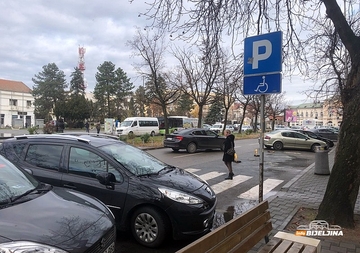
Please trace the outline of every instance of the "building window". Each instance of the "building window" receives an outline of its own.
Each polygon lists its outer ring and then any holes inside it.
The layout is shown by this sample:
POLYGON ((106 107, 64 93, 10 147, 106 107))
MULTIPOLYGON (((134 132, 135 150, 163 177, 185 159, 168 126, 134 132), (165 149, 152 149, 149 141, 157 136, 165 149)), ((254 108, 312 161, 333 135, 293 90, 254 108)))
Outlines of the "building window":
POLYGON ((26 104, 28 108, 31 107, 31 101, 29 100, 26 101, 27 104, 26 104))
POLYGON ((17 100, 15 99, 9 99, 9 105, 12 106, 17 106, 17 100))

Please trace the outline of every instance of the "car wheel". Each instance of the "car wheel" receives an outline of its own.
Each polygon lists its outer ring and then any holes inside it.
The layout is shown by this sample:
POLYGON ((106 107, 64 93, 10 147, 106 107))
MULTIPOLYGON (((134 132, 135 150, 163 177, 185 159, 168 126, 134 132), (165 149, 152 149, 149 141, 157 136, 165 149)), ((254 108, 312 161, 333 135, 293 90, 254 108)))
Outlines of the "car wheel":
POLYGON ((318 144, 313 144, 311 147, 311 151, 314 152, 315 152, 318 146, 321 146, 318 144))
POLYGON ((153 136, 155 136, 155 132, 153 130, 150 135, 153 136))
POLYGON ((173 148, 171 149, 175 152, 178 152, 180 150, 177 148, 173 148))
POLYGON ((195 143, 193 142, 192 142, 188 144, 187 148, 187 152, 190 153, 194 153, 197 149, 197 147, 195 143))
POLYGON ((274 150, 282 150, 283 148, 283 143, 278 141, 274 143, 273 146, 274 150))
POLYGON ((169 232, 169 229, 167 219, 160 214, 157 210, 151 207, 143 207, 137 210, 136 210, 132 217, 131 223, 131 227, 132 233, 135 238, 137 242, 147 247, 151 247, 152 248, 157 247, 162 244, 169 232))

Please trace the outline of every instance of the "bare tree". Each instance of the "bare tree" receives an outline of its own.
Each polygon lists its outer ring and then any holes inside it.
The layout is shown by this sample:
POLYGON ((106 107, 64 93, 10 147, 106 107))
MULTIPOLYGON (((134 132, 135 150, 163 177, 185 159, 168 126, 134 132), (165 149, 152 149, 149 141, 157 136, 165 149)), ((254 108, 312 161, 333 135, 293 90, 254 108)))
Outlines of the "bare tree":
POLYGON ((273 119, 271 123, 272 123, 271 127, 273 131, 274 129, 276 118, 276 116, 284 112, 285 106, 285 99, 284 97, 285 93, 281 93, 279 94, 271 94, 271 95, 266 97, 266 101, 265 110, 267 115, 269 116, 273 119))
POLYGON ((235 59, 229 55, 224 52, 219 59, 220 69, 219 74, 218 83, 215 88, 218 96, 222 97, 221 102, 225 111, 224 114, 224 123, 223 132, 226 128, 226 125, 228 117, 229 110, 234 103, 236 98, 235 97, 236 92, 239 91, 239 87, 243 77, 241 69, 239 64, 236 64, 235 59))
POLYGON ((183 50, 178 49, 174 50, 174 55, 178 60, 180 64, 181 74, 179 75, 181 80, 183 92, 189 95, 198 106, 198 127, 202 127, 203 110, 204 106, 208 104, 211 100, 211 93, 217 82, 220 67, 219 60, 219 53, 218 48, 214 48, 208 41, 203 41, 203 45, 198 49, 201 53, 200 56, 188 50, 183 49, 183 50))
MULTIPOLYGON (((146 95, 150 100, 153 103, 161 107, 164 117, 166 120, 168 115, 167 106, 175 102, 180 97, 180 92, 174 87, 170 85, 171 83, 168 79, 169 75, 164 74, 164 66, 163 57, 166 49, 164 37, 155 33, 151 36, 147 29, 143 32, 138 28, 137 33, 132 41, 128 41, 128 45, 134 50, 134 54, 141 57, 144 63, 137 65, 138 72, 143 75, 146 81, 146 95)), ((166 134, 168 134, 168 123, 165 119, 165 125, 166 134)))

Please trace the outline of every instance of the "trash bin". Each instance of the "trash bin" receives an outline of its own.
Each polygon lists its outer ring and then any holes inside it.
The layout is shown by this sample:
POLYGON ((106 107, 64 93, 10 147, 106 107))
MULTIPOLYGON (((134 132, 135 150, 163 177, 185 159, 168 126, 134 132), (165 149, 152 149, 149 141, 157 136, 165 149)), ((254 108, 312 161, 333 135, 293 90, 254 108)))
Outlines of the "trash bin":
POLYGON ((327 150, 318 146, 315 151, 315 165, 314 174, 323 175, 330 175, 329 164, 328 154, 329 150, 327 150))

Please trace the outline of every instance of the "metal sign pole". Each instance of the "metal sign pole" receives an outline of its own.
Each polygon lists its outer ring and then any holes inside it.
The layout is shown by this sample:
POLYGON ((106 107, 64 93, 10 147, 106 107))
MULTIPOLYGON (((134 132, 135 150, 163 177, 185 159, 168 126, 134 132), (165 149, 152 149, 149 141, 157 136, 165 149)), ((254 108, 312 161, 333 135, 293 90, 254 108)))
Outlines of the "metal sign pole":
POLYGON ((260 123, 261 128, 260 133, 260 137, 259 146, 260 144, 259 151, 260 155, 259 162, 259 203, 263 201, 263 184, 264 164, 264 143, 265 123, 265 95, 263 94, 261 95, 261 99, 260 118, 261 116, 260 123))

